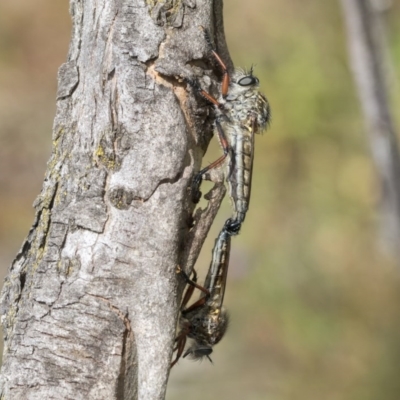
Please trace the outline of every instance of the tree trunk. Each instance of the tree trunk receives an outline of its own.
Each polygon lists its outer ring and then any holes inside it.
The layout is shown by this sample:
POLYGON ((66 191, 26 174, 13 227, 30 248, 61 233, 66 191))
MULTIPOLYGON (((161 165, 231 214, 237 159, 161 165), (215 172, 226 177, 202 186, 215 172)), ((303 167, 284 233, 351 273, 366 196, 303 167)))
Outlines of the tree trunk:
POLYGON ((347 27, 350 59, 366 123, 369 133, 369 141, 381 188, 381 235, 384 248, 400 262, 400 160, 397 140, 393 121, 390 110, 385 78, 388 70, 387 64, 385 36, 378 7, 383 10, 386 2, 374 0, 341 0, 347 27))
MULTIPOLYGON (((28 236, 10 268, 2 293, 2 319, 5 339, 1 384, 2 399, 142 399, 164 399, 174 339, 181 290, 175 271, 178 263, 187 271, 192 268, 225 192, 223 185, 217 184, 211 192, 208 207, 192 216, 194 206, 190 196, 190 185, 212 134, 209 108, 188 91, 182 77, 202 76, 208 56, 206 43, 199 26, 203 25, 213 33, 220 53, 227 59, 222 22, 222 1, 196 0, 101 0, 71 0, 70 10, 73 21, 72 38, 67 62, 60 67, 56 114, 53 131, 53 151, 47 169, 42 191, 35 203, 36 217, 28 236)), ((212 85, 213 81, 204 77, 203 84, 212 85)))

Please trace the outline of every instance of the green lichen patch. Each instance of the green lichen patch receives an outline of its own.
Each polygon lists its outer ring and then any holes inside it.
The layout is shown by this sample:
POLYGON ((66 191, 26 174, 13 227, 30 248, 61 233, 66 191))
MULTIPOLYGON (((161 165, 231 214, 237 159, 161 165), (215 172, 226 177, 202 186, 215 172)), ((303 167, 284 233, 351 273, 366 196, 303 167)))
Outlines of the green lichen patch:
POLYGON ((108 170, 114 170, 120 167, 120 163, 115 153, 115 148, 117 137, 117 130, 108 130, 103 132, 100 139, 99 144, 94 152, 93 158, 95 163, 103 165, 108 170))

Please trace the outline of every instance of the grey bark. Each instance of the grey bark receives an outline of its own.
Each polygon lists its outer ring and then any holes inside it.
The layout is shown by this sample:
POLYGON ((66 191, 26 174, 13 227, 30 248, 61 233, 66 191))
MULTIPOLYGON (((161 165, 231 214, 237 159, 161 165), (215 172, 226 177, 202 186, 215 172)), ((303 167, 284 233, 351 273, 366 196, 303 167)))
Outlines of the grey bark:
POLYGON ((229 60, 224 40, 222 20, 222 1, 196 0, 100 0, 71 0, 70 11, 73 23, 72 36, 67 62, 60 67, 56 114, 53 131, 53 152, 48 164, 42 191, 35 203, 36 217, 28 236, 10 268, 2 293, 1 311, 5 340, 1 382, 1 399, 22 399, 164 399, 182 288, 175 273, 178 264, 188 271, 192 268, 225 192, 223 184, 216 184, 210 193, 208 207, 192 216, 194 206, 190 197, 190 185, 212 134, 209 107, 192 93, 181 78, 198 76, 204 85, 213 85, 207 47, 199 25, 209 28, 224 58, 229 60))
POLYGON ((358 92, 369 134, 368 138, 381 187, 381 198, 380 202, 381 216, 381 237, 384 248, 400 262, 400 160, 397 140, 393 120, 391 114, 387 87, 388 83, 387 77, 391 75, 387 55, 388 54, 381 14, 389 5, 388 1, 379 0, 341 0, 348 33, 349 55, 358 92))

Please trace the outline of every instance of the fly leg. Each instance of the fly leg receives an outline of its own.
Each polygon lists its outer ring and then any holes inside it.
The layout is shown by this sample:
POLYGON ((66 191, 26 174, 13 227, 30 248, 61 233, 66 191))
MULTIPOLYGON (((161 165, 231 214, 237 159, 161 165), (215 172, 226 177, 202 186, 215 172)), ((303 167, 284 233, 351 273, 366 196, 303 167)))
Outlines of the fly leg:
MULTIPOLYGON (((223 111, 224 107, 224 104, 219 102, 214 96, 202 89, 197 80, 193 79, 186 79, 190 86, 209 102, 216 107, 218 116, 215 121, 219 142, 223 150, 223 155, 207 167, 200 171, 195 177, 192 186, 192 194, 193 202, 196 203, 201 199, 201 193, 199 189, 204 175, 212 169, 219 167, 224 161, 227 156, 233 154, 232 150, 229 145, 224 132, 222 128, 220 120, 223 118, 228 119, 223 111)), ((208 32, 204 27, 200 26, 204 33, 205 39, 210 50, 222 69, 223 73, 223 78, 221 86, 221 93, 224 100, 228 94, 230 79, 227 67, 215 50, 208 32)))
POLYGON ((203 306, 209 297, 210 293, 208 289, 203 287, 197 283, 197 274, 194 269, 194 276, 192 281, 189 277, 184 271, 180 269, 178 273, 179 273, 186 282, 188 286, 188 288, 185 294, 184 298, 182 302, 181 308, 182 316, 194 310, 203 306), (186 306, 190 299, 193 293, 195 288, 201 291, 204 295, 198 300, 186 309, 186 306))
POLYGON ((188 334, 190 333, 190 329, 189 324, 182 329, 178 335, 175 340, 176 344, 176 346, 174 349, 174 353, 176 350, 176 356, 173 362, 171 363, 170 368, 172 368, 178 361, 181 357, 183 353, 186 343, 188 334))
POLYGON ((183 278, 188 286, 181 304, 181 310, 185 310, 187 305, 191 298, 193 294, 194 290, 196 288, 205 294, 206 298, 210 294, 208 290, 197 283, 197 274, 195 270, 193 268, 193 279, 190 279, 188 275, 179 267, 177 269, 177 273, 183 278))
MULTIPOLYGON (((203 30, 205 39, 208 46, 211 52, 222 69, 223 75, 221 87, 221 93, 223 98, 225 99, 227 95, 229 90, 230 78, 227 66, 226 65, 218 54, 215 50, 208 32, 203 26, 199 27, 203 30)), ((196 80, 191 79, 187 79, 187 82, 207 100, 219 109, 223 109, 223 105, 213 96, 201 88, 199 84, 196 80)))
MULTIPOLYGON (((197 274, 195 270, 193 270, 193 279, 190 279, 188 275, 178 266, 177 268, 177 272, 185 281, 188 286, 181 304, 181 310, 182 316, 188 312, 196 309, 202 307, 208 298, 210 294, 208 290, 198 284, 197 283, 197 274), (188 308, 186 306, 193 294, 194 290, 196 288, 205 294, 202 297, 188 308)), ((171 369, 178 361, 181 358, 186 344, 187 338, 191 331, 191 324, 189 321, 185 321, 182 328, 179 333, 175 339, 176 345, 174 349, 174 353, 176 350, 176 355, 173 361, 170 366, 171 369)))
MULTIPOLYGON (((201 198, 202 194, 200 191, 200 186, 204 175, 210 171, 220 166, 224 161, 227 156, 232 152, 221 124, 220 120, 223 116, 218 116, 215 121, 215 124, 219 142, 223 150, 223 155, 215 161, 208 166, 201 170, 194 178, 191 186, 192 200, 195 204, 199 202, 201 198)), ((223 108, 223 104, 219 103, 217 99, 207 92, 201 88, 197 80, 193 79, 186 79, 187 83, 204 98, 216 107, 216 108, 221 109, 223 108)))
POLYGON ((201 198, 200 186, 204 176, 212 170, 217 168, 223 164, 225 160, 229 155, 233 161, 233 152, 228 142, 218 117, 215 122, 215 124, 218 136, 219 142, 223 150, 223 155, 215 161, 207 166, 197 173, 193 180, 192 185, 192 198, 194 203, 198 203, 201 198))
POLYGON ((197 79, 185 79, 188 84, 205 99, 215 106, 218 109, 223 109, 223 104, 218 101, 215 97, 203 89, 201 87, 197 79))
POLYGON ((222 70, 223 74, 223 77, 221 87, 221 92, 223 99, 227 96, 229 88, 230 78, 229 73, 227 67, 221 58, 215 50, 210 37, 209 33, 203 26, 199 27, 203 30, 206 42, 209 47, 211 52, 220 66, 222 70))

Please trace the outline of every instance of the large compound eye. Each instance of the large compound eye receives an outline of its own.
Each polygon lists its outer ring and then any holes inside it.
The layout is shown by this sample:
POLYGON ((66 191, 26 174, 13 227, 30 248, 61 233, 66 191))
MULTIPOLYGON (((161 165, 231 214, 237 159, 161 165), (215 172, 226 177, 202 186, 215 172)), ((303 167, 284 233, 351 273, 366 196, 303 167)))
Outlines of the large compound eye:
POLYGON ((198 355, 200 357, 208 356, 213 352, 212 348, 208 347, 202 347, 204 348, 200 348, 196 349, 196 355, 198 355))
POLYGON ((209 356, 213 351, 213 350, 210 346, 206 345, 199 345, 201 346, 189 348, 182 357, 184 358, 187 356, 195 360, 199 360, 203 358, 203 357, 207 357, 211 362, 211 360, 209 356))
POLYGON ((256 84, 259 82, 257 78, 251 75, 247 76, 246 76, 240 79, 237 83, 242 86, 248 86, 256 84))

